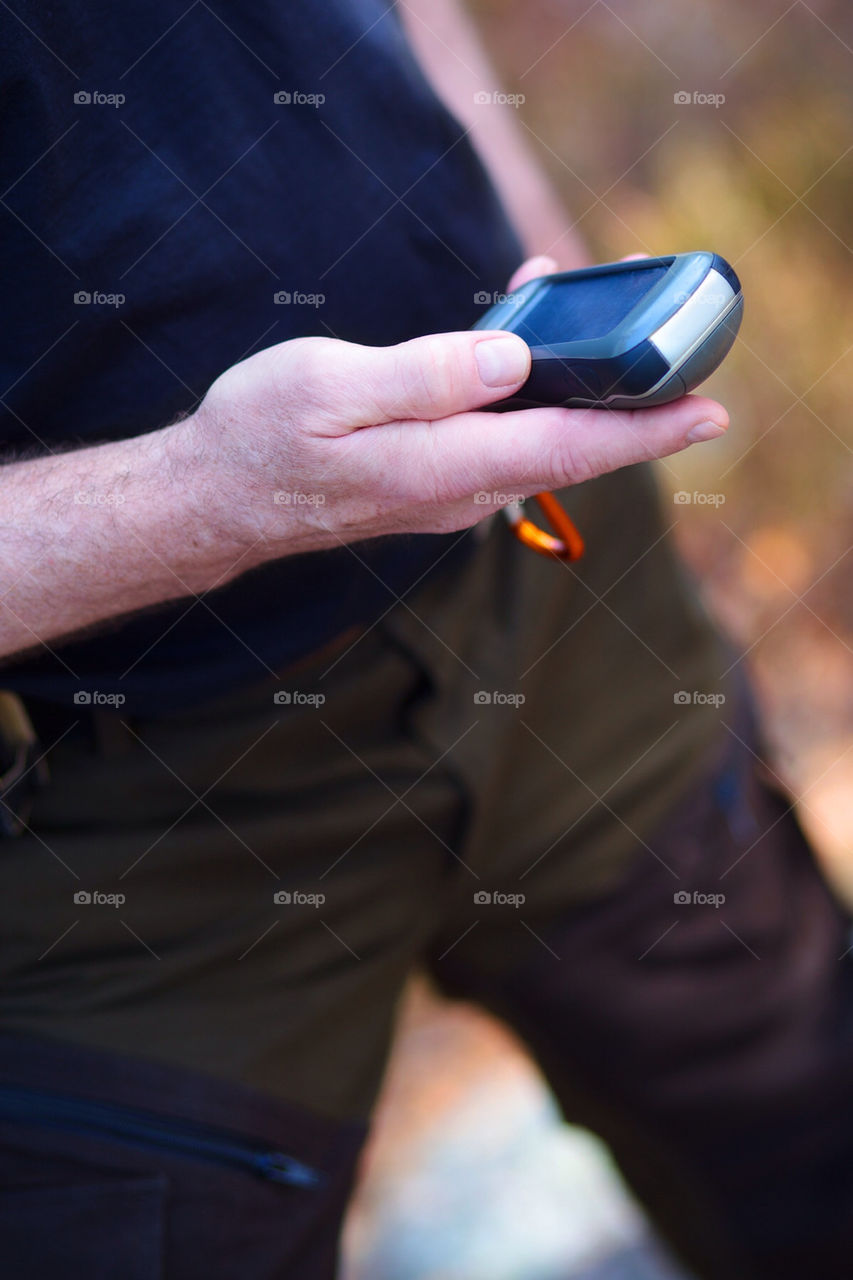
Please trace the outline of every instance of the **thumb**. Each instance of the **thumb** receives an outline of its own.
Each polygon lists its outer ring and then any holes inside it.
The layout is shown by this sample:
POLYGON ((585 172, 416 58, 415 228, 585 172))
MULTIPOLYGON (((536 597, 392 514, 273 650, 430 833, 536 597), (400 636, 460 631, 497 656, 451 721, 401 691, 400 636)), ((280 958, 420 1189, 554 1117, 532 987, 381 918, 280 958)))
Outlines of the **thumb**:
POLYGON ((360 427, 410 419, 433 421, 484 406, 512 394, 528 377, 532 357, 526 343, 517 336, 499 330, 459 332, 421 337, 395 346, 378 348, 322 339, 302 340, 284 345, 291 348, 301 394, 312 401, 312 429, 318 434, 342 435, 360 427), (300 354, 304 342, 313 348, 306 365, 307 346, 300 354))
POLYGON ((538 255, 528 259, 514 272, 509 281, 507 288, 508 294, 520 288, 526 283, 536 278, 556 273, 559 269, 557 261, 549 255, 538 255))

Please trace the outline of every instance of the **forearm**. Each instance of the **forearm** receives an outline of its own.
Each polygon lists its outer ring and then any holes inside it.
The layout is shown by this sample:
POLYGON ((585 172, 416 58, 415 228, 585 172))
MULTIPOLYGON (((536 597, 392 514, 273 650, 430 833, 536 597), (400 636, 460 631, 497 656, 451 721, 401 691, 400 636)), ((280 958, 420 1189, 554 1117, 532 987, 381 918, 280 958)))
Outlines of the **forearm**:
POLYGON ((246 556, 223 532, 227 524, 215 507, 215 490, 179 425, 136 438, 9 464, 0 469, 1 508, 0 525, 0 660, 42 646, 93 625, 162 602, 207 590, 247 567, 246 556))
POLYGON ((478 33, 458 0, 401 0, 399 10, 410 42, 426 74, 440 96, 471 133, 471 139, 486 166, 528 254, 549 254, 566 270, 588 264, 588 254, 536 156, 531 138, 514 107, 497 103, 482 104, 475 101, 478 93, 494 94, 500 87, 498 78, 480 42, 478 33))

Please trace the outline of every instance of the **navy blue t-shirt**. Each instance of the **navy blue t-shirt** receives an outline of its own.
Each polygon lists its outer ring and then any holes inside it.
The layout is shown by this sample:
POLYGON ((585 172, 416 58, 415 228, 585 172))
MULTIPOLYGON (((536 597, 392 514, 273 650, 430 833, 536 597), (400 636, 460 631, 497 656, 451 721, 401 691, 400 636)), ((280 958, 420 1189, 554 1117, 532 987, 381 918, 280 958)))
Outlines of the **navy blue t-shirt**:
MULTIPOLYGON (((370 344, 391 344, 423 333, 466 328, 477 316, 476 292, 502 289, 520 257, 520 248, 464 131, 429 88, 403 37, 393 5, 384 0, 199 1, 188 9, 184 0, 21 0, 3 14, 0 53, 0 254, 4 287, 0 382, 0 447, 16 456, 133 436, 165 425, 193 408, 220 372, 249 353, 289 338, 315 333, 370 344)), ((125 709, 167 712, 264 677, 357 622, 370 623, 434 566, 468 553, 467 535, 390 538, 270 563, 197 601, 188 596, 3 668, 0 685, 70 704, 78 688, 125 694, 125 709)))

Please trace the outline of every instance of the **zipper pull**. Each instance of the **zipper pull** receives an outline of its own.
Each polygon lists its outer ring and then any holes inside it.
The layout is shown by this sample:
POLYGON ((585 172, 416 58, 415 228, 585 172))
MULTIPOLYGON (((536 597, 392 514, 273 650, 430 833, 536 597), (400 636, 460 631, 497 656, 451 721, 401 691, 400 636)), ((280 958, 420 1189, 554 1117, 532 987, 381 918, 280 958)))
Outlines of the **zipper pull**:
POLYGON ((280 1152, 258 1153, 255 1160, 257 1171, 264 1177, 272 1181, 289 1185, 310 1188, 316 1187, 325 1181, 325 1175, 294 1158, 280 1152))

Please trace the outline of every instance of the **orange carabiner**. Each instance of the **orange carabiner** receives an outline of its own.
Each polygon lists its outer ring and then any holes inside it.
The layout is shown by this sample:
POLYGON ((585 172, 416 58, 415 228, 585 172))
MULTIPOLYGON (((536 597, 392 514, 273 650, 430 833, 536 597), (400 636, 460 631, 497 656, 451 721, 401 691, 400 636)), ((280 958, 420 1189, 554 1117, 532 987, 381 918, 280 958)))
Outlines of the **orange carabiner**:
POLYGON ((535 495, 535 499, 556 535, 551 534, 520 513, 520 507, 516 504, 504 508, 505 515, 511 526, 516 537, 526 546, 543 555, 549 555, 560 560, 573 561, 580 559, 584 551, 584 541, 576 526, 552 493, 543 492, 535 495))

